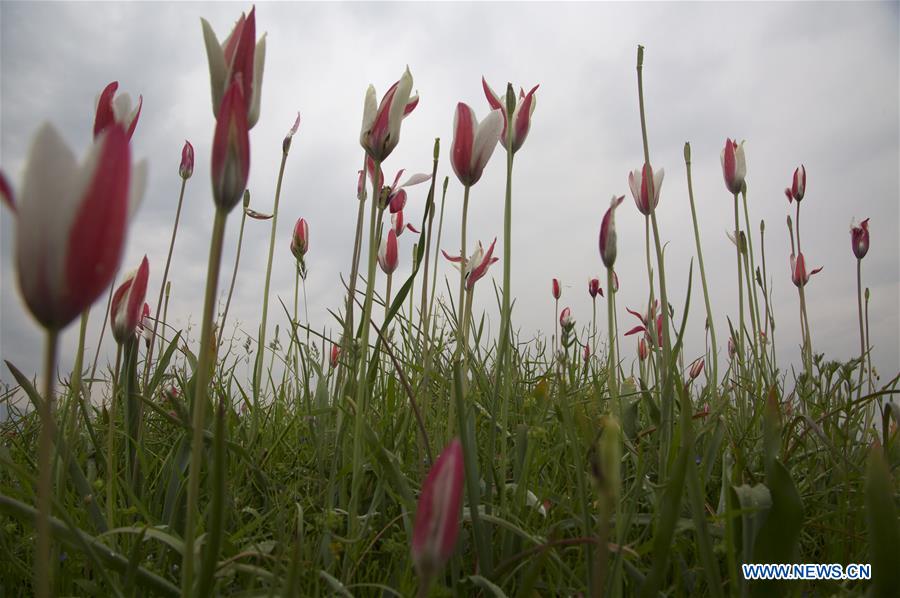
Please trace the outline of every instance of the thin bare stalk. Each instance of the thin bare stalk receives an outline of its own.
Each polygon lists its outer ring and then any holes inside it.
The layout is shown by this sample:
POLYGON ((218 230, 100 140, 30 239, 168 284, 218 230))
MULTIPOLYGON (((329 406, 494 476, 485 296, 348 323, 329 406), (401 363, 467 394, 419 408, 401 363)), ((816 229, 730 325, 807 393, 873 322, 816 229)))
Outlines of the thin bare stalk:
POLYGON ((59 330, 48 329, 46 337, 44 367, 44 399, 40 405, 39 415, 41 422, 38 451, 37 532, 37 540, 35 560, 35 594, 40 598, 50 598, 54 568, 51 559, 51 539, 50 520, 53 485, 52 481, 54 446, 53 433, 55 368, 57 356, 59 330))
MULTIPOLYGON (((463 326, 463 319, 465 315, 465 274, 467 257, 466 236, 468 207, 470 186, 466 184, 464 191, 462 218, 461 224, 460 269, 460 273, 458 299, 458 351, 463 351, 465 341, 462 332, 463 326)), ((465 377, 465 369, 463 372, 465 377)))
POLYGON ((221 321, 218 329, 224 334, 225 325, 231 302, 240 260, 245 225, 247 216, 246 207, 241 210, 242 215, 234 266, 226 302, 221 321))

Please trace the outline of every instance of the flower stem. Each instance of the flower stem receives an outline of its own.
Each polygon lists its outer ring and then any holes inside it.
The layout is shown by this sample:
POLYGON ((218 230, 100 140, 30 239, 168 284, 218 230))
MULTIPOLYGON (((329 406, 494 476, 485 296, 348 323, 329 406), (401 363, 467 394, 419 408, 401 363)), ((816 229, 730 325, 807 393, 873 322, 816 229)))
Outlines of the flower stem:
POLYGON ((51 506, 54 444, 53 435, 54 400, 53 396, 59 332, 54 329, 47 329, 44 368, 44 395, 40 407, 39 415, 41 422, 38 453, 37 526, 37 543, 35 561, 35 594, 40 598, 48 598, 51 594, 52 583, 50 518, 51 506))
POLYGON ((224 333, 225 325, 233 293, 240 260, 245 225, 247 216, 246 209, 241 208, 242 215, 234 266, 233 270, 227 298, 221 321, 219 328, 220 332, 224 333))
POLYGON ((208 400, 208 390, 212 367, 211 359, 215 351, 213 344, 213 322, 227 212, 218 207, 215 213, 209 255, 203 317, 201 329, 200 347, 194 379, 192 417, 192 432, 191 455, 186 512, 185 539, 183 559, 182 595, 191 595, 193 591, 194 542, 199 511, 198 507, 200 487, 201 467, 203 462, 204 442, 205 412, 208 400))
POLYGON ((858 399, 861 393, 866 366, 865 367, 866 349, 865 334, 864 327, 862 301, 861 272, 861 259, 857 258, 857 285, 858 311, 860 338, 860 345, 861 349, 860 360, 860 365, 859 386, 857 394, 858 399))
MULTIPOLYGON (((459 291, 459 301, 458 310, 459 314, 458 323, 458 351, 462 351, 465 340, 463 338, 463 319, 465 315, 465 278, 467 254, 466 240, 467 218, 470 186, 466 185, 464 189, 463 208, 461 226, 460 270, 459 291)), ((465 368, 463 372, 465 378, 465 368)))
POLYGON ((737 355, 739 363, 739 369, 742 370, 744 363, 744 312, 743 289, 743 281, 741 251, 741 246, 739 220, 738 193, 734 193, 734 215, 735 231, 734 229, 736 251, 739 298, 739 324, 738 339, 736 339, 737 349, 737 355))

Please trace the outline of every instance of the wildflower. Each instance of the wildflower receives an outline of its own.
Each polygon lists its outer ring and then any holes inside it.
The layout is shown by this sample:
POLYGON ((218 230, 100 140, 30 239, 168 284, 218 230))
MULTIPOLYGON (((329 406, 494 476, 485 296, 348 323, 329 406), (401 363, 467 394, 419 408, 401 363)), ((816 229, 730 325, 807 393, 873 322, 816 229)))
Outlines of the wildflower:
POLYGON ((112 297, 110 307, 110 326, 115 340, 120 344, 124 343, 133 337, 141 324, 142 308, 144 304, 149 275, 149 263, 145 255, 137 271, 128 274, 122 284, 117 288, 112 297))
POLYGON ((554 299, 558 300, 561 296, 561 292, 559 280, 553 277, 552 282, 552 294, 554 299))
POLYGON ((283 140, 283 153, 288 153, 290 149, 293 137, 297 132, 299 128, 300 124, 301 117, 299 111, 294 123, 286 135, 283 140))
POLYGON ((333 369, 337 367, 339 362, 340 351, 340 347, 338 344, 332 343, 330 354, 330 367, 333 369))
POLYGON ((596 298, 598 294, 602 297, 604 296, 603 291, 600 285, 600 281, 599 277, 594 277, 589 279, 588 288, 589 293, 592 299, 596 298))
POLYGON ((612 268, 617 255, 615 221, 614 216, 615 210, 621 203, 624 199, 624 196, 617 197, 613 196, 611 200, 610 205, 602 220, 599 238, 599 247, 602 260, 607 268, 612 268))
POLYGON ((376 90, 371 84, 367 90, 360 136, 360 144, 370 157, 374 160, 382 161, 387 158, 399 142, 402 119, 414 110, 418 102, 418 96, 410 96, 413 82, 408 66, 401 78, 391 86, 382 99, 380 104, 376 104, 376 90))
POLYGON ((851 244, 854 255, 860 260, 864 258, 869 249, 870 236, 868 226, 869 219, 867 218, 858 225, 851 225, 851 244))
POLYGON ((474 112, 466 103, 459 102, 454 117, 454 135, 451 150, 451 164, 455 173, 462 184, 466 186, 474 185, 481 178, 484 169, 497 145, 503 125, 501 111, 497 109, 491 111, 485 119, 479 124, 474 112))
POLYGON ((128 140, 130 140, 136 127, 142 107, 142 96, 140 96, 136 107, 132 110, 130 97, 126 92, 115 97, 119 82, 113 81, 106 86, 99 97, 96 110, 93 134, 95 139, 112 124, 118 123, 126 133, 128 140))
POLYGON ((575 323, 574 319, 572 317, 570 308, 566 306, 562 311, 559 318, 559 322, 564 331, 573 327, 575 323))
MULTIPOLYGON (((536 99, 534 95, 540 85, 535 85, 527 94, 520 88, 519 99, 515 106, 512 116, 512 145, 511 152, 516 153, 525 140, 530 129, 531 117, 536 106, 536 99)), ((503 120, 503 126, 499 141, 506 149, 508 136, 507 129, 509 117, 505 98, 501 100, 494 92, 483 77, 482 82, 484 93, 492 110, 500 110, 503 120)))
POLYGON ((732 194, 736 194, 740 192, 744 186, 746 173, 746 164, 743 146, 744 142, 740 144, 728 138, 720 157, 725 183, 727 188, 732 194))
POLYGON ((464 260, 459 256, 452 256, 442 250, 444 257, 457 265, 457 268, 464 267, 466 289, 471 290, 476 282, 486 274, 490 266, 500 260, 492 257, 496 241, 495 237, 485 254, 480 240, 477 244, 475 251, 468 259, 464 260))
POLYGON ((194 149, 192 145, 189 141, 185 140, 185 145, 183 146, 182 155, 179 171, 179 175, 185 180, 189 179, 192 175, 194 167, 194 149))
POLYGON ((692 381, 699 377, 703 370, 705 364, 705 360, 701 357, 694 361, 691 365, 689 371, 689 375, 692 381))
POLYGON ((292 254, 298 261, 302 261, 309 248, 309 233, 307 221, 301 217, 297 221, 294 227, 290 246, 292 254))
POLYGON ((791 187, 785 189, 785 194, 789 202, 795 200, 799 203, 804 198, 806 183, 806 175, 805 166, 802 165, 794 171, 791 187))
POLYGON ((804 256, 801 252, 797 257, 792 253, 790 257, 790 264, 793 283, 799 288, 805 286, 811 276, 821 271, 822 267, 815 268, 811 272, 807 273, 804 256))
POLYGON ((444 566, 454 551, 458 533, 464 476, 462 445, 458 439, 454 439, 441 454, 430 471, 422 487, 416 512, 411 549, 412 560, 416 569, 426 585, 444 566))
POLYGON ((644 337, 641 337, 638 342, 638 356, 641 361, 645 361, 649 355, 649 349, 646 341, 644 337))
POLYGON ((658 307, 658 301, 654 301, 647 314, 643 315, 626 307, 626 311, 636 317, 641 321, 641 325, 636 326, 625 333, 624 336, 628 336, 640 332, 644 332, 647 340, 651 346, 655 345, 658 340, 662 338, 662 314, 656 315, 656 311, 658 307), (656 321, 656 337, 653 336, 650 323, 656 321))
POLYGON ((629 173, 628 182, 637 207, 640 212, 645 215, 649 215, 655 209, 658 204, 660 191, 664 176, 664 169, 659 169, 655 174, 650 164, 645 164, 642 170, 637 169, 629 173), (652 180, 652 197, 648 187, 652 180))
POLYGON ((395 232, 392 227, 383 240, 377 255, 378 262, 383 271, 388 275, 392 274, 398 266, 399 260, 397 241, 397 237, 395 232))
POLYGON ((250 164, 249 132, 245 106, 245 97, 238 82, 233 82, 223 99, 216 125, 212 147, 212 162, 211 169, 214 201, 219 208, 229 211, 239 202, 246 188, 250 164))

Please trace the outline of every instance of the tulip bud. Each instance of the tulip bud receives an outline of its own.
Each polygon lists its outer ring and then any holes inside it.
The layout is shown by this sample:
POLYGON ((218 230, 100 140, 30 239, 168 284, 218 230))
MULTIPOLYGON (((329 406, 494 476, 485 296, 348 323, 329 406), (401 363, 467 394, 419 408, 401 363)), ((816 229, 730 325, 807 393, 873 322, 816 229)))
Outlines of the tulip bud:
POLYGON ((801 166, 794 171, 791 187, 785 189, 785 194, 790 204, 793 199, 800 203, 805 194, 806 180, 806 175, 805 166, 801 166))
POLYGON ((139 96, 138 105, 132 111, 130 95, 124 93, 115 98, 119 82, 115 81, 108 84, 101 94, 97 104, 93 135, 95 140, 100 133, 112 125, 118 123, 126 133, 128 139, 130 140, 136 127, 142 107, 142 96, 139 96))
POLYGON ((558 300, 561 295, 560 283, 559 283, 558 279, 554 278, 552 280, 552 294, 554 299, 558 300))
POLYGON ((571 315, 571 309, 567 307, 562 310, 559 318, 559 322, 561 327, 565 330, 570 328, 574 326, 575 322, 571 315))
POLYGON ((600 285, 600 281, 599 277, 594 277, 589 279, 588 290, 590 295, 592 299, 595 299, 598 294, 603 298, 603 291, 600 285))
POLYGON ((413 81, 408 66, 403 75, 386 93, 382 99, 380 104, 376 104, 376 93, 374 87, 370 85, 367 91, 364 106, 363 118, 360 135, 360 144, 370 157, 374 160, 382 161, 389 156, 400 140, 401 121, 417 106, 418 97, 410 97, 413 81))
POLYGON ((586 343, 583 350, 583 358, 585 363, 588 363, 590 359, 590 346, 586 343))
POLYGON ((624 199, 624 196, 617 197, 613 196, 610 203, 610 207, 605 214, 602 221, 599 238, 599 247, 602 260, 607 268, 612 268, 614 264, 617 254, 616 241, 616 235, 614 217, 615 210, 621 203, 624 199))
POLYGON ((641 337, 638 342, 638 356, 641 361, 645 361, 649 355, 649 348, 646 341, 644 337, 641 337))
POLYGON ((309 236, 308 225, 303 217, 297 220, 294 228, 290 248, 294 256, 298 261, 302 261, 309 247, 309 236))
POLYGON ((230 211, 240 200, 246 188, 250 164, 250 152, 245 100, 239 84, 236 80, 229 88, 223 99, 216 125, 212 148, 212 163, 211 170, 214 201, 221 210, 230 211))
POLYGON ((664 176, 664 169, 661 169, 655 173, 649 164, 645 164, 642 170, 635 170, 629 173, 628 180, 631 191, 637 207, 640 212, 645 215, 650 215, 655 209, 658 204, 660 191, 664 176))
POLYGON ((300 114, 298 111, 296 119, 293 125, 289 131, 286 135, 283 141, 283 147, 282 145, 283 153, 286 154, 289 152, 291 146, 292 138, 296 133, 299 127, 300 123, 300 114))
POLYGON ((189 179, 192 175, 194 167, 194 149, 192 145, 189 141, 185 140, 185 145, 183 146, 181 162, 179 169, 179 175, 185 180, 189 179))
POLYGON ((332 343, 330 354, 330 368, 334 369, 338 366, 339 362, 340 351, 340 347, 338 344, 332 343))
POLYGON ((392 227, 388 232, 381 244, 377 257, 378 262, 383 271, 388 275, 392 274, 398 266, 399 260, 397 241, 397 237, 395 232, 392 227))
POLYGON ((495 109, 479 124, 473 110, 467 105, 460 102, 454 116, 454 135, 451 150, 451 164, 455 173, 462 184, 467 187, 477 183, 499 140, 503 124, 501 111, 495 109))
POLYGON ((129 274, 124 281, 113 294, 110 306, 110 324, 113 335, 116 341, 121 344, 132 338, 141 323, 142 309, 144 303, 149 274, 149 263, 145 255, 138 270, 129 274))
POLYGON ((689 375, 692 381, 699 377, 703 370, 704 369, 705 361, 703 358, 699 358, 692 363, 689 370, 689 375))
POLYGON ((413 563, 424 584, 428 584, 435 574, 441 570, 454 551, 458 533, 464 477, 463 450, 459 439, 454 439, 438 458, 432 467, 422 487, 416 512, 411 549, 413 563))
POLYGON ((859 226, 853 225, 851 227, 851 232, 852 250, 857 259, 863 259, 869 250, 869 244, 870 238, 868 226, 869 219, 867 218, 860 223, 859 226))
POLYGON ((743 141, 739 146, 735 140, 733 142, 730 138, 726 140, 725 146, 720 156, 726 188, 733 194, 737 194, 743 189, 746 173, 746 164, 743 146, 743 141))

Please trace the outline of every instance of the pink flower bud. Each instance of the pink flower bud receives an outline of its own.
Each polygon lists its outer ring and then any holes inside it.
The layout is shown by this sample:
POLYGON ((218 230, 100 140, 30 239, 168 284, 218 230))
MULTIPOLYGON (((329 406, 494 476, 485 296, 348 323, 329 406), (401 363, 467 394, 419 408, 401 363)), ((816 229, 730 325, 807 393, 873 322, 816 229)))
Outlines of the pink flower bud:
POLYGON ((689 370, 689 375, 692 381, 699 377, 703 370, 704 369, 705 361, 703 358, 699 358, 692 363, 689 370))
POLYGON ((746 173, 746 164, 743 143, 739 144, 729 138, 726 141, 725 146, 720 156, 726 188, 733 194, 739 193, 742 189, 744 184, 746 173))
POLYGON ((598 294, 602 297, 604 296, 603 291, 601 287, 599 277, 594 277, 589 279, 588 290, 591 297, 593 300, 598 294))
POLYGON ((101 93, 97 106, 93 133, 95 139, 103 131, 113 124, 118 123, 126 133, 128 139, 130 140, 136 127, 142 107, 142 96, 140 96, 137 106, 132 111, 130 95, 124 93, 115 98, 119 82, 115 81, 108 84, 101 93))
POLYGON ((309 234, 308 225, 304 218, 297 219, 297 221, 293 230, 292 238, 290 248, 295 258, 299 261, 303 259, 309 248, 309 234))
POLYGON ((637 207, 640 212, 645 215, 649 215, 655 209, 658 204, 660 191, 664 176, 664 169, 661 169, 655 173, 649 164, 645 164, 642 170, 637 169, 629 173, 628 182, 637 207), (650 187, 652 181, 652 195, 650 187))
POLYGON ((559 319, 560 326, 564 329, 572 327, 575 323, 572 317, 570 307, 565 307, 560 314, 559 319))
POLYGON ((624 201, 624 196, 617 197, 613 196, 609 207, 602 220, 599 238, 599 247, 602 260, 607 268, 612 268, 617 255, 615 221, 614 214, 616 208, 624 201))
POLYGON ((641 337, 638 342, 638 350, 637 350, 640 361, 645 361, 649 355, 649 348, 644 337, 641 337))
POLYGON ((124 343, 133 337, 139 328, 147 288, 149 273, 149 263, 145 255, 138 270, 129 274, 113 294, 110 306, 110 326, 115 340, 120 344, 124 343))
POLYGON ((795 200, 798 202, 802 201, 805 194, 806 180, 806 175, 805 166, 802 165, 794 171, 791 187, 785 189, 785 194, 789 202, 795 200))
MULTIPOLYGON (((512 153, 517 152, 525 141, 530 129, 531 117, 536 105, 536 99, 534 95, 540 85, 535 85, 526 95, 523 89, 520 89, 519 100, 516 104, 511 118, 512 124, 512 153)), ((503 102, 494 92, 483 77, 482 82, 484 92, 487 100, 492 110, 500 110, 503 120, 503 126, 500 136, 500 142, 506 149, 508 136, 507 129, 510 118, 507 112, 507 106, 504 98, 503 102)))
POLYGON ((183 147, 181 162, 179 169, 179 175, 185 180, 189 179, 192 175, 194 167, 194 149, 192 145, 189 141, 185 140, 185 143, 183 147))
MULTIPOLYGON (((47 329, 60 330, 91 305, 110 284, 119 264, 124 244, 128 215, 140 200, 145 174, 145 165, 132 166, 127 134, 120 124, 112 124, 104 129, 95 139, 86 160, 81 166, 52 125, 44 125, 34 138, 26 166, 20 203, 16 207, 16 249, 19 284, 25 302, 34 317, 47 329)), ((7 186, 3 194, 12 206, 12 189, 7 186)))
POLYGON ((552 294, 554 299, 558 300, 561 296, 561 292, 559 280, 553 277, 552 282, 552 294))
POLYGON ((399 258, 397 241, 397 237, 395 232, 392 227, 388 232, 381 244, 377 257, 378 262, 383 271, 388 275, 392 274, 398 266, 399 262, 399 258))
POLYGON ((585 363, 588 363, 590 359, 590 346, 586 343, 583 350, 583 358, 585 363))
POLYGON ((793 282, 798 288, 806 285, 811 276, 821 271, 822 267, 815 268, 811 272, 807 273, 804 256, 801 252, 797 257, 792 253, 790 257, 790 263, 792 279, 793 282))
POLYGON ((454 551, 459 529, 460 511, 463 491, 464 467, 462 447, 459 439, 454 439, 438 458, 431 469, 423 485, 416 512, 411 549, 412 560, 419 575, 425 580, 429 580, 442 569, 454 551))
POLYGON ((380 104, 376 104, 376 93, 374 87, 370 85, 367 91, 364 106, 363 118, 360 135, 360 144, 370 157, 374 160, 382 161, 387 158, 399 142, 402 119, 416 107, 418 100, 417 96, 411 99, 410 95, 413 82, 412 75, 407 67, 402 77, 387 92, 382 99, 380 104))
POLYGON ((340 350, 340 346, 338 344, 332 343, 330 354, 330 367, 333 369, 337 367, 339 363, 340 350))
POLYGON ((502 114, 500 110, 495 109, 479 124, 474 112, 468 105, 459 102, 454 117, 454 135, 451 150, 451 164, 454 171, 461 183, 466 186, 474 185, 481 178, 484 169, 497 145, 503 125, 502 114))
POLYGON ((851 226, 851 233, 852 249, 855 256, 859 259, 863 259, 867 253, 869 249, 870 238, 868 226, 869 219, 867 218, 861 222, 858 226, 854 225, 851 226))
POLYGON ((212 147, 212 162, 211 169, 213 188, 213 195, 216 205, 221 209, 229 211, 241 200, 249 176, 250 160, 249 133, 246 112, 245 99, 239 84, 236 80, 229 88, 222 101, 217 120, 212 147))

